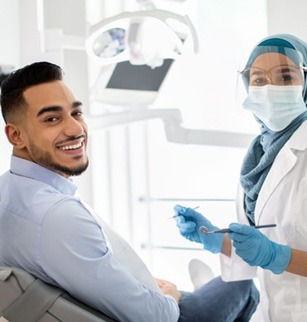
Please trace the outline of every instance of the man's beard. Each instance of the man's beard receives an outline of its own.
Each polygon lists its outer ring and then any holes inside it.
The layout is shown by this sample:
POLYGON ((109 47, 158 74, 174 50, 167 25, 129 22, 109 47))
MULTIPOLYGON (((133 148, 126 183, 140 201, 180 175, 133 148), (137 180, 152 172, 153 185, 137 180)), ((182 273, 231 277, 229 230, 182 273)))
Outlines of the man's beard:
POLYGON ((29 141, 30 147, 30 151, 33 161, 41 166, 58 173, 60 174, 64 174, 68 176, 77 176, 83 173, 87 168, 89 164, 88 158, 85 163, 74 168, 69 168, 60 164, 56 163, 52 161, 52 158, 49 152, 43 151, 35 145, 33 141, 29 141))

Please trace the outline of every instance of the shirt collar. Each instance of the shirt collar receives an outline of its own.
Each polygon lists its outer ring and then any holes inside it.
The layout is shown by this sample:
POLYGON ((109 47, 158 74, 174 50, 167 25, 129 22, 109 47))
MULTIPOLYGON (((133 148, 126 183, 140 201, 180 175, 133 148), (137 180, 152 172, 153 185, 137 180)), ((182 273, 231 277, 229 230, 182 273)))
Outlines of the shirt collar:
POLYGON ((55 172, 41 166, 31 161, 13 156, 11 158, 11 172, 16 175, 33 179, 42 182, 51 186, 60 192, 67 195, 75 195, 77 190, 77 186, 73 183, 71 179, 67 179, 60 175, 55 172))

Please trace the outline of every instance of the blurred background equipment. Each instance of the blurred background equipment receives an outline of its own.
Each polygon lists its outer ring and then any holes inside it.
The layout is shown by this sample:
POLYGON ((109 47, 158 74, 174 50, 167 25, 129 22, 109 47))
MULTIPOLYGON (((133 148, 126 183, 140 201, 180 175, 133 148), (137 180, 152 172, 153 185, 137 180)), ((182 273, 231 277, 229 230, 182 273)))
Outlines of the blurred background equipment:
POLYGON ((14 68, 12 65, 0 65, 0 87, 1 89, 1 85, 3 81, 6 77, 14 68))

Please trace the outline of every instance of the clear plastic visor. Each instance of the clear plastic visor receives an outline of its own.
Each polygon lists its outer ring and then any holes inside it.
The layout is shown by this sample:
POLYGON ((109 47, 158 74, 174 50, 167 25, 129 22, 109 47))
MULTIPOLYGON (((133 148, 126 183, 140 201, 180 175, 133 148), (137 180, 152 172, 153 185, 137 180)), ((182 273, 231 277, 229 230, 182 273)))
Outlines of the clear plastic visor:
POLYGON ((245 55, 245 60, 242 60, 241 67, 238 73, 236 96, 236 104, 238 107, 242 107, 244 101, 247 97, 249 92, 258 88, 259 90, 267 85, 273 85, 269 88, 276 88, 280 94, 284 88, 284 92, 288 92, 292 87, 301 88, 303 92, 305 87, 306 68, 304 63, 302 54, 296 50, 289 48, 269 46, 257 46, 249 56, 245 55))
POLYGON ((240 76, 246 90, 250 86, 263 86, 267 85, 284 86, 299 85, 304 86, 306 68, 303 63, 303 59, 301 53, 293 49, 289 48, 269 46, 260 46, 255 49, 250 56, 244 68, 239 73, 240 76))

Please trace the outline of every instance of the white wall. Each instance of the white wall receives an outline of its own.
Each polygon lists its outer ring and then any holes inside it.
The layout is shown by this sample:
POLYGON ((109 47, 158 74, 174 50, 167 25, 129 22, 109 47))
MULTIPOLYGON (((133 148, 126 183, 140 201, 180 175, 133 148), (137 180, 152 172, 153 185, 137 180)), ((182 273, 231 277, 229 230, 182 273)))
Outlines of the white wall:
POLYGON ((19 51, 19 12, 18 8, 19 0, 0 0, 0 64, 9 64, 18 65, 19 63, 20 52, 19 51))
MULTIPOLYGON (((19 12, 18 8, 19 0, 0 0, 0 64, 18 66, 19 64, 20 51, 19 40, 19 12)), ((4 132, 4 123, 1 116, 0 119, 0 174, 7 170, 9 165, 9 160, 11 153, 11 147, 7 141, 4 132)))
POLYGON ((268 24, 268 30, 270 35, 274 34, 285 33, 289 33, 294 35, 306 41, 307 43, 307 21, 306 17, 307 9, 307 0, 267 0, 268 24))

